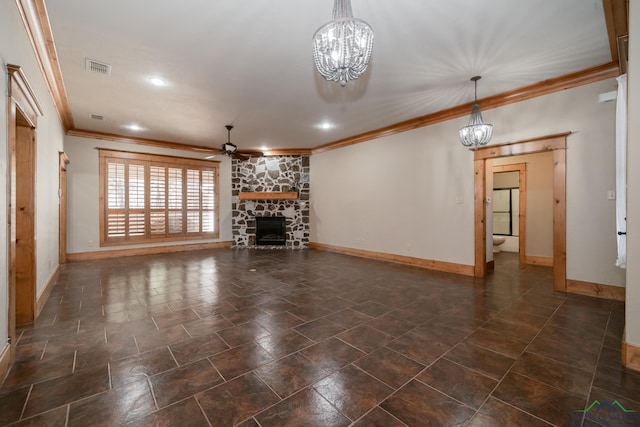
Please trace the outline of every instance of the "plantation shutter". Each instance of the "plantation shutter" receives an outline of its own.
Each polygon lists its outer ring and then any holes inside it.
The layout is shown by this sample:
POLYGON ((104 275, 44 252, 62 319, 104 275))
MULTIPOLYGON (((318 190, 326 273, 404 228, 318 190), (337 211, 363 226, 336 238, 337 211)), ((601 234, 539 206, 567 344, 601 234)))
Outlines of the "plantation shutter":
POLYGON ((141 241, 166 240, 200 237, 217 237, 216 194, 217 169, 211 166, 211 162, 188 159, 167 158, 163 156, 145 155, 101 150, 101 176, 103 192, 102 203, 103 238, 100 244, 119 243, 136 243, 141 241), (180 164, 180 160, 184 160, 186 164, 180 164))

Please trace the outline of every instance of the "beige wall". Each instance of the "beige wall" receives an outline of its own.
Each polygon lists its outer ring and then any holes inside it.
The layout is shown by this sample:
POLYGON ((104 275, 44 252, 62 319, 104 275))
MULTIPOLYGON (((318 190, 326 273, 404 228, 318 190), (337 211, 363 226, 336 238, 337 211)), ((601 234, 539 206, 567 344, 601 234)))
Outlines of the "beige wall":
POLYGON ((626 303, 626 341, 640 348, 640 121, 634 118, 640 117, 640 55, 634 54, 640 51, 640 3, 636 1, 630 1, 630 12, 629 51, 635 53, 629 55, 628 90, 628 141, 627 234, 627 278, 626 303))
POLYGON ((207 154, 165 149, 84 138, 68 136, 65 139, 65 150, 70 160, 68 168, 68 218, 67 249, 68 253, 77 253, 156 246, 223 241, 231 241, 231 162, 229 158, 224 156, 213 160, 220 160, 219 191, 219 218, 220 234, 219 239, 189 241, 167 242, 155 244, 114 246, 102 248, 99 245, 99 187, 98 148, 104 148, 128 151, 151 153, 203 159, 207 154))
POLYGON ((7 230, 7 192, 5 191, 7 183, 7 81, 6 64, 20 65, 44 111, 44 115, 38 119, 36 165, 36 217, 37 295, 41 294, 46 284, 58 266, 58 152, 63 150, 63 130, 25 30, 15 3, 11 1, 1 1, 0 6, 0 90, 3 98, 0 102, 0 189, 0 224, 4 224, 0 228, 0 355, 4 349, 4 345, 7 341, 8 319, 7 285, 8 279, 7 250, 8 243, 7 230))
POLYGON ((494 159, 493 166, 518 163, 526 163, 526 245, 525 252, 527 256, 546 257, 553 257, 553 156, 551 152, 494 159))
POLYGON ((450 123, 444 123, 311 156, 311 241, 339 246, 470 265, 473 265, 473 154, 448 137, 450 123))
MULTIPOLYGON (((468 117, 457 119, 348 147, 312 155, 311 161, 312 195, 311 241, 320 243, 470 265, 474 263, 473 220, 473 154, 458 143, 458 128, 465 125, 468 117)), ((485 120, 494 125, 493 144, 518 141, 569 131, 567 157, 567 277, 572 279, 624 287, 625 272, 615 267, 615 206, 607 197, 607 190, 615 188, 614 159, 614 103, 598 104, 598 94, 616 89, 615 79, 603 81, 483 112, 485 120)))
POLYGON ((519 187, 519 172, 501 172, 493 174, 493 189, 506 188, 514 188, 519 187))

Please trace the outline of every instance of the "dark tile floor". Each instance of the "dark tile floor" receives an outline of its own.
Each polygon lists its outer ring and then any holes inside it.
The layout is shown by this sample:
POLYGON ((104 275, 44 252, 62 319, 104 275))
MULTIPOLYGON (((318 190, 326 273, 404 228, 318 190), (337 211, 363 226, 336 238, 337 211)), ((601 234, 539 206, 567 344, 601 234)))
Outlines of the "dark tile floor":
POLYGON ((620 346, 625 308, 622 303, 552 292, 550 268, 518 265, 515 254, 498 254, 495 272, 481 280, 317 251, 219 250, 75 263, 65 266, 37 323, 20 331, 16 361, 0 388, 0 424, 64 426, 264 426, 525 426, 574 425, 573 418, 593 400, 618 400, 625 408, 640 411, 640 374, 621 369, 620 346))

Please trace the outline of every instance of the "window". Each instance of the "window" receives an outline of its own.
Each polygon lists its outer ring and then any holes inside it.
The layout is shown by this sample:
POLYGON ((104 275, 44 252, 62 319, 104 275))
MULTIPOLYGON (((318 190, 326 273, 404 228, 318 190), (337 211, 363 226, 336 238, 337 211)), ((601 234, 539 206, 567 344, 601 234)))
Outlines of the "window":
POLYGON ((218 178, 218 163, 193 159, 127 152, 100 149, 100 207, 101 245, 146 243, 159 241, 215 238, 219 237, 217 212, 218 200, 217 188, 218 178))

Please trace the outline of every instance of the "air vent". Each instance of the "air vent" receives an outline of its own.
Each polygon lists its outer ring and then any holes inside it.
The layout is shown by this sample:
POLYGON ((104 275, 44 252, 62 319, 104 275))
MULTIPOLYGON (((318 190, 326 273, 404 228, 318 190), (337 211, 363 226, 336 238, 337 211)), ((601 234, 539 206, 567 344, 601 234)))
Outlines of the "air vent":
POLYGON ((87 71, 89 71, 109 76, 111 74, 111 70, 112 66, 108 64, 91 59, 86 58, 85 63, 85 67, 87 71))
POLYGON ((91 119, 96 120, 104 120, 104 116, 98 114, 90 113, 89 115, 91 119))

